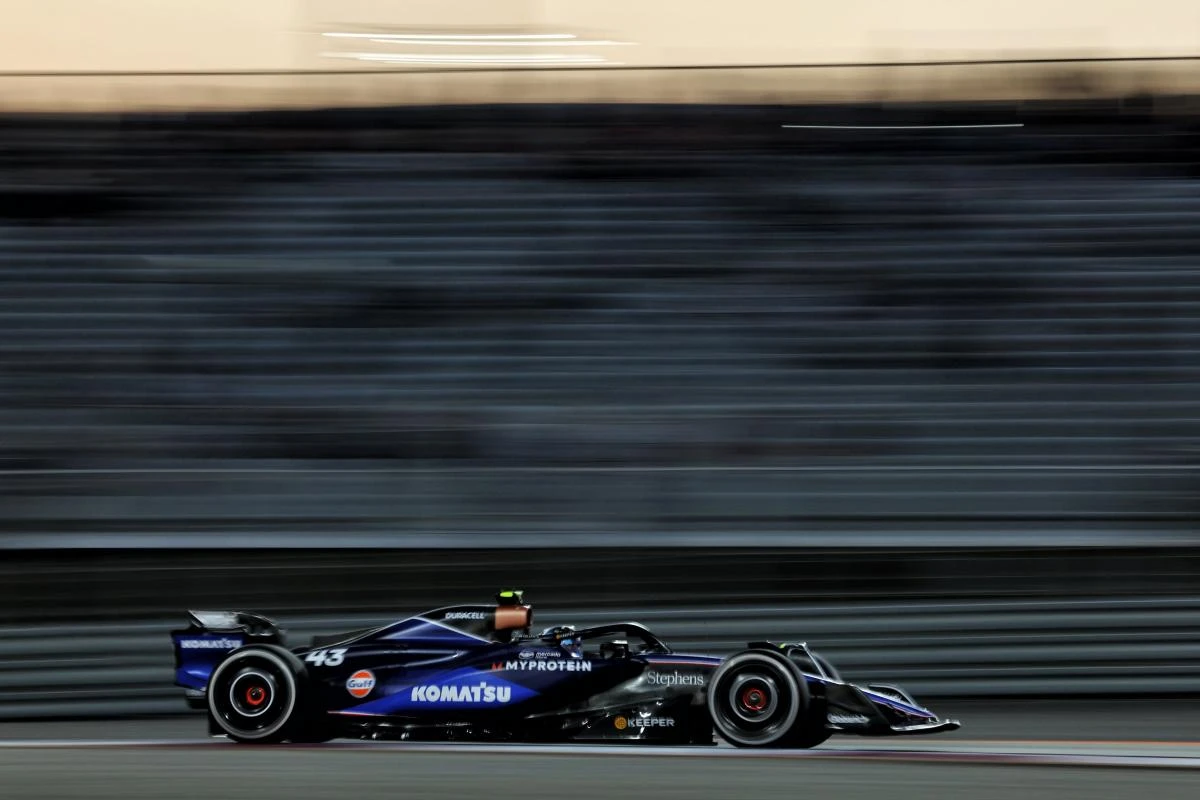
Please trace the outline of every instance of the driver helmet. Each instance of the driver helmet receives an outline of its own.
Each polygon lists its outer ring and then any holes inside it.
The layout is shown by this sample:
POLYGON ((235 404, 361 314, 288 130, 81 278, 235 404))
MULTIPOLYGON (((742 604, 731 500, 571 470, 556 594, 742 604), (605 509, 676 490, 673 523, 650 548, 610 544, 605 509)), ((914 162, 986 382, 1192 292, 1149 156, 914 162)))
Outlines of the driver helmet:
POLYGON ((582 638, 577 634, 576 629, 572 626, 560 626, 553 628, 547 629, 543 635, 552 635, 559 646, 566 651, 573 657, 578 658, 582 657, 583 653, 583 647, 582 638))

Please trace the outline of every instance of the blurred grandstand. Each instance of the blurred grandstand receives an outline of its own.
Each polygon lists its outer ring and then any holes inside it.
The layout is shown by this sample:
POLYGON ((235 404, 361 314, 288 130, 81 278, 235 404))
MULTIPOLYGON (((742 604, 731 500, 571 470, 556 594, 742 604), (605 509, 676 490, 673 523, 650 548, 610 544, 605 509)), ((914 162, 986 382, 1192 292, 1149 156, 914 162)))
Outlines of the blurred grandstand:
POLYGON ((579 534, 595 545, 626 535, 780 534, 899 535, 1030 533, 1040 537, 1191 535, 1200 415, 1200 201, 1195 130, 1123 108, 858 109, 525 107, 176 117, 9 117, 0 128, 0 283, 0 461, 4 467, 0 528, 9 547, 188 535, 192 544, 214 534, 314 543, 359 533, 381 545, 430 542, 429 534, 579 534), (817 131, 780 128, 796 121, 929 124, 980 118, 1024 121, 1024 129, 989 131, 817 131))

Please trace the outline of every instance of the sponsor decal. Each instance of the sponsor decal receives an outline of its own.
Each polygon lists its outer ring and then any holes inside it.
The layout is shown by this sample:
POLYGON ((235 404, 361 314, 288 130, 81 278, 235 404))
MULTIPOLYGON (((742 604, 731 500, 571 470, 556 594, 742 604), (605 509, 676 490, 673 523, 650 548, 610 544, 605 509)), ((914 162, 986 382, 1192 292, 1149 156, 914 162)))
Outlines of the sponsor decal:
POLYGON ((179 647, 182 649, 219 649, 223 650, 234 649, 241 646, 242 641, 237 639, 223 638, 218 639, 183 639, 179 640, 179 647))
POLYGON ((640 729, 661 727, 662 728, 674 727, 676 721, 672 718, 652 717, 633 717, 627 718, 619 715, 614 721, 614 727, 618 730, 625 730, 628 728, 635 728, 640 729))
POLYGON ((648 684, 659 686, 687 686, 702 687, 706 685, 706 676, 701 674, 680 672, 677 670, 670 673, 648 672, 645 677, 648 684))
POLYGON ((425 685, 412 687, 410 702, 433 703, 460 702, 483 703, 507 703, 511 701, 512 687, 493 686, 482 682, 473 686, 462 685, 456 686, 425 685))
POLYGON ((518 657, 523 660, 540 659, 556 659, 563 658, 565 654, 560 650, 551 650, 545 649, 541 650, 529 649, 525 649, 518 652, 518 657))
POLYGON ((375 689, 363 702, 353 704, 353 708, 344 713, 354 714, 391 715, 415 711, 428 712, 436 709, 451 710, 498 710, 512 707, 538 695, 534 689, 507 682, 496 673, 483 672, 470 668, 463 668, 450 674, 433 676, 402 686, 390 686, 385 675, 379 674, 375 689))
POLYGON ((304 659, 306 663, 310 663, 316 666, 337 666, 343 664, 348 648, 335 648, 333 649, 323 649, 315 650, 307 654, 304 659))
POLYGON ((487 620, 491 615, 485 612, 472 611, 474 612, 449 612, 444 615, 444 620, 487 620))
POLYGON ((869 718, 860 714, 844 714, 832 713, 828 715, 828 722, 834 724, 842 724, 857 725, 869 723, 869 718))
POLYGON ((586 660, 542 661, 519 660, 515 661, 504 662, 493 662, 492 671, 528 671, 591 672, 593 667, 592 662, 586 660))
POLYGON ((364 698, 373 690, 376 684, 376 676, 369 670, 359 670, 351 675, 346 682, 346 689, 353 696, 357 698, 364 698))

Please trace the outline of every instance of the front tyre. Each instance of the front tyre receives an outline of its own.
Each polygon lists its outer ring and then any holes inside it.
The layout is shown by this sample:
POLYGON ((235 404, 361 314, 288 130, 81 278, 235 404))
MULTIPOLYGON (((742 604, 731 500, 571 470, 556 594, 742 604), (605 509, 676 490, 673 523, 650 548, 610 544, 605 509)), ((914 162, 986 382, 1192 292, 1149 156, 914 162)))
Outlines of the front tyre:
POLYGON ((301 661, 285 649, 275 646, 264 645, 247 647, 233 652, 216 667, 208 683, 207 694, 209 712, 218 727, 232 740, 245 743, 272 743, 305 736, 306 704, 306 672, 301 661))
POLYGON ((811 701, 806 682, 798 667, 782 656, 762 650, 748 650, 726 659, 713 675, 708 688, 707 701, 714 728, 723 739, 738 747, 798 747, 811 746, 809 713, 811 701))

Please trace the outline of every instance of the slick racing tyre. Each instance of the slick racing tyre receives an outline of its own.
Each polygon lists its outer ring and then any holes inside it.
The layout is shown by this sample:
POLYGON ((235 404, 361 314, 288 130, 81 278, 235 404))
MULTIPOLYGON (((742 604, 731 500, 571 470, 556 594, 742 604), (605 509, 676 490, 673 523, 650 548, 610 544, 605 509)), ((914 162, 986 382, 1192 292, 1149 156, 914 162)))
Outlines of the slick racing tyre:
POLYGON ((282 647, 261 645, 236 650, 216 667, 208 683, 207 696, 209 711, 218 728, 234 741, 248 743, 273 743, 289 739, 300 741, 310 739, 307 674, 301 661, 282 647))
POLYGON ((723 739, 738 747, 810 747, 820 743, 824 725, 819 732, 812 721, 811 701, 806 682, 799 668, 782 655, 762 650, 748 650, 734 655, 725 660, 713 675, 708 690, 707 701, 714 728, 723 739))

